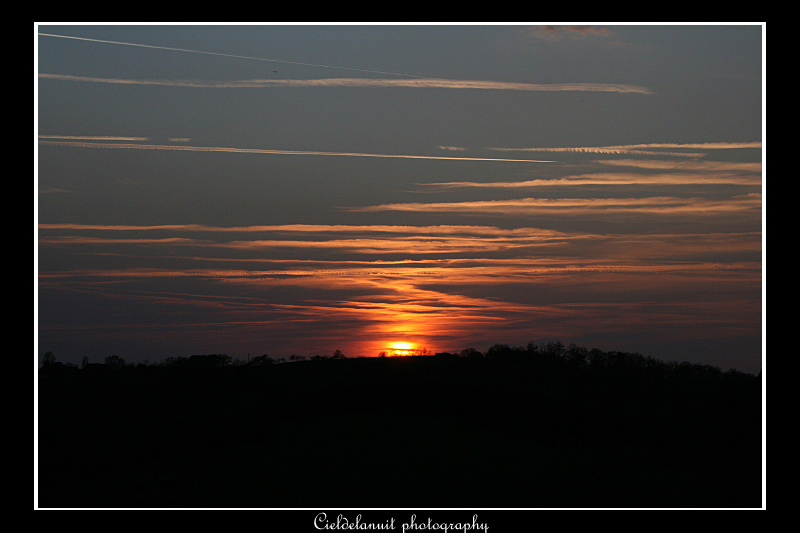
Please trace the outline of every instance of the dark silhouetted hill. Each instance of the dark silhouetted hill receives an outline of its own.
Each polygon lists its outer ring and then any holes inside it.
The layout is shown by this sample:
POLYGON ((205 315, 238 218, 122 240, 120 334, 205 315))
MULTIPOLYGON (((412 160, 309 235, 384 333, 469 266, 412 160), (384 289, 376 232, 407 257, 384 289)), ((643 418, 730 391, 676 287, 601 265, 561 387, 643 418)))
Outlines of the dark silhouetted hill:
POLYGON ((50 361, 41 369, 39 380, 39 501, 41 507, 402 507, 407 508, 474 507, 761 507, 761 377, 690 363, 668 363, 636 354, 599 351, 552 343, 515 348, 497 344, 484 354, 475 350, 424 357, 322 358, 277 364, 265 356, 239 366, 223 355, 176 358, 154 365, 90 365, 72 368, 50 361))

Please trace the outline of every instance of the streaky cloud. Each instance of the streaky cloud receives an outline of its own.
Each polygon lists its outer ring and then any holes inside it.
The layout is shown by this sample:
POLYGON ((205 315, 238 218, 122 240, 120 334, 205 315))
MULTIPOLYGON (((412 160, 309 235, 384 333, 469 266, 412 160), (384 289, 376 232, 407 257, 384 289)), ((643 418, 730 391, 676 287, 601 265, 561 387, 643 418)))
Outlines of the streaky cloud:
POLYGON ((608 166, 617 166, 647 169, 670 170, 685 170, 709 172, 731 172, 762 173, 763 166, 761 162, 736 162, 714 161, 686 161, 678 162, 663 160, 607 159, 596 160, 595 163, 608 166))
POLYGON ((565 37, 573 39, 576 38, 583 38, 587 36, 592 36, 609 37, 613 35, 611 31, 607 28, 588 25, 542 25, 520 30, 520 32, 531 36, 554 41, 558 41, 565 37))
POLYGON ((72 193, 73 191, 67 189, 50 187, 52 188, 49 188, 37 190, 38 194, 55 194, 72 193))
POLYGON ((51 140, 89 141, 148 141, 151 139, 147 137, 136 137, 114 136, 78 136, 56 135, 38 135, 38 139, 51 140))
POLYGON ((586 199, 572 198, 547 199, 541 198, 524 198, 520 199, 432 203, 401 203, 349 208, 350 211, 363 212, 392 211, 479 213, 503 215, 572 214, 596 213, 600 214, 621 213, 680 214, 709 215, 753 210, 761 208, 761 194, 754 193, 725 199, 669 197, 665 196, 640 198, 590 198, 586 199))
POLYGON ((568 235, 556 231, 533 228, 522 228, 507 230, 486 226, 443 227, 371 226, 262 226, 238 228, 216 228, 190 225, 156 226, 114 226, 59 224, 39 224, 39 230, 72 230, 76 232, 97 231, 112 233, 112 237, 74 235, 40 236, 39 245, 67 245, 160 244, 251 251, 284 249, 305 250, 323 249, 349 253, 368 254, 400 253, 410 255, 508 251, 512 249, 560 245, 571 239, 568 235), (220 242, 182 237, 138 237, 141 231, 167 230, 173 234, 184 232, 230 232, 238 235, 235 240, 220 242), (238 234, 255 232, 271 234, 267 239, 262 234, 244 241, 238 234))
MULTIPOLYGON (((181 225, 104 225, 67 223, 49 224, 39 223, 38 229, 43 232, 50 230, 71 230, 75 232, 103 232, 115 234, 116 238, 80 237, 79 235, 50 237, 43 235, 39 238, 46 243, 64 243, 68 242, 106 244, 138 242, 172 244, 177 242, 215 246, 228 244, 185 238, 158 238, 120 237, 118 234, 163 231, 176 235, 199 232, 242 233, 272 233, 284 240, 274 238, 271 242, 293 246, 347 246, 354 241, 352 234, 371 235, 370 240, 393 243, 398 238, 409 244, 409 239, 420 238, 432 242, 464 242, 470 239, 491 243, 504 242, 510 243, 565 242, 601 243, 604 248, 614 243, 633 244, 633 249, 639 250, 651 243, 656 249, 666 249, 684 242, 689 246, 698 246, 703 249, 713 248, 723 243, 726 247, 747 242, 746 248, 751 249, 750 239, 759 244, 761 232, 713 233, 601 234, 579 232, 565 232, 534 227, 502 228, 495 226, 397 226, 375 225, 307 225, 299 224, 260 226, 238 226, 224 227, 189 224, 181 225), (317 237, 323 240, 297 240, 317 237)), ((263 258, 255 260, 273 263, 299 263, 330 264, 329 260, 318 259, 314 260, 263 258)), ((415 264, 417 260, 367 261, 371 265, 380 264, 384 265, 415 264)), ((260 244, 267 242, 258 237, 251 241, 243 241, 239 235, 233 242, 237 247, 248 242, 260 244)), ((350 264, 363 265, 364 261, 339 261, 332 261, 338 265, 350 264)), ((450 258, 447 263, 471 261, 476 259, 450 258)), ((442 259, 424 260, 425 265, 441 264, 442 259)), ((212 260, 235 260, 229 258, 212 260)))
MULTIPOLYGON (((757 186, 761 184, 760 175, 755 176, 749 175, 743 176, 732 172, 709 173, 682 173, 641 174, 631 173, 599 173, 587 174, 557 178, 528 180, 515 182, 446 182, 422 184, 429 187, 436 188, 526 188, 554 186, 609 185, 694 185, 725 184, 757 186)), ((667 168, 665 167, 645 167, 649 168, 667 168)))
POLYGON ((39 237, 38 242, 40 245, 45 244, 143 244, 167 244, 171 245, 182 244, 197 244, 199 241, 192 239, 173 237, 169 238, 151 239, 146 239, 142 238, 136 239, 106 238, 78 236, 55 236, 51 237, 39 237))
POLYGON ((665 151, 663 149, 689 149, 716 150, 739 149, 762 149, 762 142, 713 142, 709 143, 661 143, 617 145, 594 147, 531 147, 519 148, 497 147, 487 147, 488 150, 510 152, 514 151, 529 152, 568 152, 583 153, 616 154, 651 155, 697 158, 704 157, 706 153, 665 151))
POLYGON ((622 148, 678 148, 701 149, 762 149, 762 142, 710 142, 708 143, 663 143, 641 144, 637 144, 622 146, 622 148))
POLYGON ((563 83, 545 84, 475 80, 454 80, 435 78, 396 79, 356 78, 286 79, 260 79, 223 81, 151 79, 143 80, 89 77, 40 73, 39 78, 55 80, 136 85, 146 85, 197 88, 260 88, 283 87, 355 87, 378 88, 463 89, 529 91, 565 91, 629 93, 652 94, 650 90, 644 87, 624 84, 581 83, 563 83))
POLYGON ((223 232, 227 233, 252 232, 309 233, 351 233, 356 232, 385 233, 432 234, 447 235, 456 234, 532 236, 550 237, 555 236, 563 236, 567 234, 555 230, 525 227, 512 229, 505 229, 494 226, 460 225, 413 226, 397 225, 348 225, 334 224, 330 225, 310 224, 263 225, 245 226, 213 226, 198 224, 138 225, 110 225, 63 223, 50 224, 46 223, 39 223, 37 228, 47 230, 51 229, 89 231, 95 230, 104 231, 140 231, 161 230, 199 232, 223 232))

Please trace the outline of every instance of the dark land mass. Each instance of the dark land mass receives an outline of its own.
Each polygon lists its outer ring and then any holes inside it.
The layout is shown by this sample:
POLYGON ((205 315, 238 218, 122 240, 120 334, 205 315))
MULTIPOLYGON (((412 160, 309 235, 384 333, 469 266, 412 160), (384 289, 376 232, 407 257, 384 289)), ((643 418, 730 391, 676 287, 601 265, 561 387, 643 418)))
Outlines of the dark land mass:
POLYGON ((495 346, 485 354, 470 352, 417 357, 333 358, 270 365, 270 358, 256 358, 259 364, 233 365, 226 356, 197 356, 155 365, 89 365, 81 369, 51 362, 40 369, 38 397, 38 491, 40 508, 521 508, 758 508, 762 506, 762 377, 702 365, 667 363, 638 355, 555 345, 519 347, 495 346))

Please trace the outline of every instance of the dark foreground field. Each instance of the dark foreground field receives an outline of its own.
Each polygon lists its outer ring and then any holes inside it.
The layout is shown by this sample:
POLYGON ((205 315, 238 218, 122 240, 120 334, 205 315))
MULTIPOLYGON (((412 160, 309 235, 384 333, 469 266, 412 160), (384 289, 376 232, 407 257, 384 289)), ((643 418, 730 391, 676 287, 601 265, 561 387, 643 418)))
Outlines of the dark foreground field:
POLYGON ((434 508, 651 507, 761 507, 761 378, 695 365, 667 365, 623 356, 595 360, 591 364, 511 352, 471 358, 446 356, 305 361, 261 366, 227 366, 220 368, 173 366, 64 368, 39 375, 39 507, 434 508))

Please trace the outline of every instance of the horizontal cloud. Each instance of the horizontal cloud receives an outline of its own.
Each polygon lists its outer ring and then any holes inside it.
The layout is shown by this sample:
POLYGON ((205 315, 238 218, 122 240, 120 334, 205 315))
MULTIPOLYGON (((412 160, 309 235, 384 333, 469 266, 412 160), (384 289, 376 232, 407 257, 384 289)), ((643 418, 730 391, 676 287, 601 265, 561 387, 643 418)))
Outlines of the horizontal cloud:
POLYGON ((368 226, 316 225, 254 226, 229 228, 191 225, 147 226, 113 226, 66 224, 39 224, 39 246, 106 246, 125 245, 127 255, 135 255, 134 244, 147 246, 147 257, 154 259, 154 250, 161 245, 169 255, 177 252, 176 245, 223 252, 217 257, 202 257, 185 253, 182 257, 196 261, 285 265, 292 274, 318 272, 359 273, 364 266, 372 272, 428 273, 442 269, 492 269, 529 270, 578 268, 577 259, 582 268, 639 268, 651 268, 640 261, 646 258, 686 258, 694 254, 759 252, 761 244, 761 233, 614 234, 606 235, 576 232, 570 233, 527 227, 504 229, 491 226, 368 226), (361 259, 326 259, 317 255, 312 259, 264 255, 265 251, 317 251, 322 249, 360 255, 361 259), (229 240, 198 239, 185 234, 208 233, 229 233, 236 238, 229 240), (374 260, 367 256, 399 254, 402 260, 374 260), (229 250, 258 252, 255 256, 229 255, 229 250), (430 254, 427 259, 410 259, 420 254, 430 254), (167 233, 159 237, 149 236, 152 232, 167 233), (241 238, 253 233, 251 240, 241 238))
POLYGON ((587 25, 544 25, 520 29, 519 32, 530 36, 557 41, 565 37, 574 39, 577 38, 583 38, 589 36, 609 37, 613 35, 611 31, 607 28, 587 25))
POLYGON ((741 175, 733 173, 679 173, 650 174, 620 173, 595 173, 552 179, 539 179, 514 182, 447 182, 424 184, 427 186, 437 188, 527 188, 551 186, 592 185, 695 185, 726 184, 759 186, 761 182, 760 175, 741 175))
POLYGON ((697 150, 758 149, 762 148, 762 142, 715 142, 713 143, 659 143, 618 145, 595 147, 534 147, 522 148, 490 147, 486 148, 493 151, 552 152, 565 152, 611 154, 620 154, 674 156, 695 158, 705 156, 705 153, 664 151, 666 149, 697 150))
POLYGON ((591 213, 606 214, 619 213, 686 214, 711 215, 724 212, 728 213, 761 208, 761 195, 754 193, 727 199, 692 198, 673 197, 560 199, 527 198, 508 200, 475 201, 434 203, 402 203, 350 208, 351 211, 405 211, 428 212, 447 212, 507 215, 568 214, 587 214, 591 213))
POLYGON ((668 334, 681 329, 682 336, 699 323, 724 335, 734 334, 759 307, 761 264, 756 260, 761 244, 761 233, 613 234, 572 233, 528 227, 504 229, 492 226, 286 225, 259 226, 39 224, 39 290, 79 305, 92 305, 92 323, 76 312, 74 321, 41 324, 41 331, 78 337, 112 335, 135 339, 159 334, 164 330, 186 334, 185 343, 233 342, 244 339, 269 346, 270 352, 305 353, 338 347, 348 355, 376 355, 390 338, 441 350, 467 346, 470 338, 526 337, 531 331, 554 338, 568 338, 590 331, 612 332, 650 321, 668 334), (723 283, 733 295, 720 309, 717 288, 723 283), (147 305, 147 320, 125 310, 147 305), (286 346, 275 345, 275 331, 287 336, 286 346), (319 338, 319 346, 308 346, 309 337, 319 338), (114 309, 106 314, 96 309, 114 309))
POLYGON ((647 169, 659 169, 663 170, 719 172, 762 173, 762 162, 734 162, 712 161, 699 161, 695 160, 676 163, 672 161, 658 160, 611 159, 597 160, 596 163, 608 166, 614 166, 631 167, 647 169))
POLYGON ((398 79, 348 78, 296 79, 262 79, 219 81, 211 80, 163 80, 156 79, 144 80, 88 77, 40 73, 38 78, 55 80, 134 85, 148 85, 195 88, 261 88, 284 87, 349 87, 386 88, 459 89, 534 91, 549 91, 612 92, 650 94, 650 90, 644 87, 624 84, 581 83, 567 83, 543 84, 488 81, 478 80, 455 80, 432 78, 398 79))
POLYGON ((560 232, 530 228, 507 230, 486 226, 332 226, 310 225, 261 226, 225 228, 189 225, 153 226, 115 226, 56 224, 40 224, 40 231, 54 230, 112 234, 114 237, 90 235, 64 235, 40 236, 39 245, 109 245, 118 244, 174 245, 246 251, 285 250, 329 250, 341 253, 372 254, 402 254, 408 256, 423 254, 450 254, 504 252, 523 247, 561 245, 571 237, 560 232), (141 233, 154 231, 174 233, 259 233, 258 238, 246 240, 240 238, 223 241, 183 237, 142 237, 141 233), (262 238, 263 233, 270 238, 262 238))
POLYGON ((200 242, 193 239, 179 238, 175 237, 171 238, 152 239, 138 238, 133 239, 117 238, 103 238, 83 236, 58 236, 46 237, 40 236, 37 242, 41 245, 50 244, 73 245, 78 244, 167 244, 171 245, 182 244, 196 244, 200 242))
POLYGON ((266 225, 224 227, 194 224, 160 225, 109 225, 64 223, 56 224, 39 223, 38 228, 44 230, 72 230, 89 231, 94 230, 118 232, 123 231, 140 231, 163 230, 194 232, 218 232, 233 233, 248 232, 313 233, 327 233, 331 232, 344 233, 364 232, 379 233, 442 234, 488 235, 557 236, 563 236, 567 234, 553 230, 534 228, 503 229, 493 226, 456 225, 416 226, 390 225, 330 225, 308 224, 266 225))
POLYGON ((151 140, 147 137, 133 137, 111 136, 76 136, 54 135, 39 135, 37 139, 44 140, 59 140, 82 141, 146 141, 151 140))
POLYGON ((642 144, 624 145, 620 147, 624 149, 629 148, 678 148, 701 149, 762 149, 762 142, 711 142, 709 143, 658 143, 642 144))

